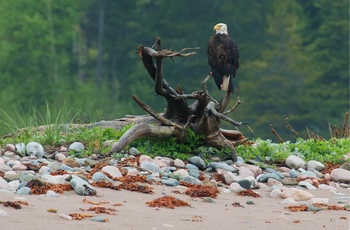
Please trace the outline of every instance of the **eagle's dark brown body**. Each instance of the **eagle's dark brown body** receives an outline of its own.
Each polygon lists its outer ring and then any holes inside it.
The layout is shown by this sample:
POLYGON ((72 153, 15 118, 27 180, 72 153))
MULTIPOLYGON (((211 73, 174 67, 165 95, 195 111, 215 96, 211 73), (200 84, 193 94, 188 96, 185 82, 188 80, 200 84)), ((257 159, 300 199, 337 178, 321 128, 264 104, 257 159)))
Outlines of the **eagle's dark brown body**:
POLYGON ((208 57, 208 62, 211 67, 212 73, 214 77, 216 84, 218 88, 232 93, 234 90, 234 86, 233 79, 236 74, 236 70, 239 66, 239 51, 237 45, 233 39, 227 34, 223 34, 217 33, 210 38, 207 51, 208 57))

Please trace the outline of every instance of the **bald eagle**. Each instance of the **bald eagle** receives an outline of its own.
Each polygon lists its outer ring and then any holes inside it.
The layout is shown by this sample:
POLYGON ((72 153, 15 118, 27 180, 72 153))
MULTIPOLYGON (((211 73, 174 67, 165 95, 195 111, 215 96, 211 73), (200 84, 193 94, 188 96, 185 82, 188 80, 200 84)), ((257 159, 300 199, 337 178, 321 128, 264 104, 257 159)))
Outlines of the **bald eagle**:
POLYGON ((211 67, 212 75, 214 76, 215 82, 218 88, 225 91, 230 94, 234 92, 234 86, 233 79, 236 74, 236 70, 239 66, 239 51, 236 43, 228 34, 227 25, 223 23, 220 23, 214 26, 214 29, 217 33, 211 37, 209 41, 207 52, 208 56, 208 63, 211 67))

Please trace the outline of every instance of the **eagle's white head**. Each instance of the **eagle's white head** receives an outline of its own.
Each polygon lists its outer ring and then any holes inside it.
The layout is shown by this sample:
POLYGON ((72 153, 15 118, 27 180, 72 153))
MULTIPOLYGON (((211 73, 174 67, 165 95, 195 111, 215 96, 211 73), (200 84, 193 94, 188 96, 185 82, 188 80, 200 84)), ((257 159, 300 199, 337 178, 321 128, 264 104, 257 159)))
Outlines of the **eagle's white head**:
POLYGON ((227 25, 223 23, 219 23, 214 26, 214 30, 216 31, 216 34, 228 34, 227 25))

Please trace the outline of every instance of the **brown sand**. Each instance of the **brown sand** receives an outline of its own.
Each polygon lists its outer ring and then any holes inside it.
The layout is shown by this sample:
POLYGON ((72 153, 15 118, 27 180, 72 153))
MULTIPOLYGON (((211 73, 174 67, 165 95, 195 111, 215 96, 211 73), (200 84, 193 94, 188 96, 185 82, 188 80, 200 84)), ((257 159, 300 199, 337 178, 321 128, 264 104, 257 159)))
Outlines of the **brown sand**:
MULTIPOLYGON (((176 190, 183 192, 187 189, 154 185, 150 186, 154 188, 155 194, 146 194, 124 190, 118 191, 105 188, 97 188, 97 196, 79 196, 73 191, 67 192, 57 197, 49 197, 42 195, 33 195, 23 196, 30 205, 17 210, 13 208, 0 205, 0 210, 4 210, 10 215, 6 217, 0 217, 1 229, 7 230, 18 229, 46 229, 50 230, 61 229, 89 229, 127 229, 131 230, 146 229, 154 230, 159 229, 193 229, 197 230, 236 229, 267 229, 271 230, 290 229, 298 229, 309 230, 316 229, 349 230, 349 211, 332 211, 324 210, 317 212, 290 212, 286 204, 280 204, 282 198, 269 198, 269 192, 265 189, 254 190, 263 197, 257 198, 239 196, 233 193, 220 193, 213 203, 206 203, 200 198, 192 198, 183 194, 176 194, 172 192, 176 190), (192 207, 177 207, 173 209, 148 207, 145 203, 165 195, 164 194, 173 196, 189 203, 192 207), (73 220, 69 221, 59 217, 61 213, 69 214, 74 213, 86 213, 95 215, 102 215, 110 220, 107 222, 94 222, 88 218, 81 220, 73 220), (117 209, 116 215, 96 214, 91 211, 85 211, 93 205, 83 202, 84 198, 94 202, 107 201, 103 206, 117 209), (231 204, 238 201, 243 207, 236 207, 231 204), (46 210, 51 208, 56 209, 58 213, 51 213, 46 210), (253 201, 255 205, 245 204, 249 200, 253 201), (112 206, 116 203, 121 203, 123 206, 112 206)), ((335 194, 319 189, 311 192, 317 197, 330 198, 330 204, 339 205, 335 199, 335 194)), ((0 192, 0 201, 14 201, 19 195, 0 192)), ((340 187, 339 191, 349 196, 349 190, 340 187)))

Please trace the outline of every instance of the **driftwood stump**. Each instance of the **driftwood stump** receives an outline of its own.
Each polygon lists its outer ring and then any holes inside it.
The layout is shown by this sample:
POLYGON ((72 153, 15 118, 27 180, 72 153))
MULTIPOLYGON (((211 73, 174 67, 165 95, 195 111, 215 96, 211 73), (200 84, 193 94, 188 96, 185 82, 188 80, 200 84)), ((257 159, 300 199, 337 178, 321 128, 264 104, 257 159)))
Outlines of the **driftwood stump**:
MULTIPOLYGON (((117 142, 113 144, 110 151, 111 153, 120 151, 133 141, 139 138, 144 137, 163 138, 175 136, 181 140, 185 139, 187 130, 191 129, 198 135, 203 135, 205 138, 205 145, 215 147, 220 149, 225 148, 230 148, 232 159, 236 161, 237 154, 234 146, 241 144, 247 140, 238 130, 228 130, 220 129, 221 120, 228 122, 237 127, 240 126, 246 122, 237 122, 228 117, 227 114, 232 112, 240 102, 239 99, 235 106, 226 112, 220 113, 221 103, 215 100, 206 89, 206 83, 211 77, 211 73, 204 79, 201 91, 196 91, 190 94, 184 94, 179 86, 175 91, 164 79, 162 72, 162 62, 164 58, 185 57, 190 56, 196 53, 186 51, 200 49, 198 48, 185 48, 178 52, 169 50, 161 49, 161 41, 158 37, 154 45, 155 49, 143 46, 139 46, 137 51, 149 75, 154 81, 155 90, 156 94, 164 97, 167 102, 166 111, 161 114, 157 113, 134 94, 131 96, 150 116, 127 117, 119 120, 121 122, 133 122, 136 124, 124 134, 117 142), (192 104, 188 106, 187 99, 195 100, 192 104)), ((102 123, 97 125, 105 126, 102 123)))

